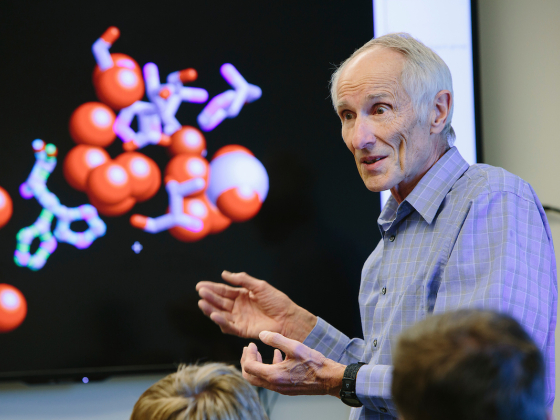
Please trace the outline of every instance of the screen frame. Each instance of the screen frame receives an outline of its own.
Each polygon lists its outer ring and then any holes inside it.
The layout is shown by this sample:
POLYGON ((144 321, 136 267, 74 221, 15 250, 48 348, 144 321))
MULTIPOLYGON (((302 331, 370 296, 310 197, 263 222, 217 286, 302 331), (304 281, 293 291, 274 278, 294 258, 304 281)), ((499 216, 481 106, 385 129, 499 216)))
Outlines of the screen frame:
MULTIPOLYGON (((19 381, 30 384, 56 383, 67 382, 82 382, 85 377, 90 381, 103 380, 115 376, 155 374, 164 374, 176 371, 179 363, 168 364, 125 366, 113 366, 109 367, 66 369, 22 371, 16 371, 0 373, 0 382, 19 381)), ((477 0, 471 0, 471 24, 473 68, 473 85, 476 144, 476 155, 478 164, 483 162, 482 114, 481 107, 481 95, 479 49, 478 14, 477 0)), ((373 19, 373 2, 370 2, 370 15, 373 19)), ((232 363, 239 365, 238 360, 232 363)))
POLYGON ((477 163, 484 163, 483 141, 482 110, 481 85, 479 35, 478 12, 478 7, 477 0, 471 0, 471 23, 472 45, 473 69, 473 90, 475 110, 474 108, 475 123, 476 151, 477 163))

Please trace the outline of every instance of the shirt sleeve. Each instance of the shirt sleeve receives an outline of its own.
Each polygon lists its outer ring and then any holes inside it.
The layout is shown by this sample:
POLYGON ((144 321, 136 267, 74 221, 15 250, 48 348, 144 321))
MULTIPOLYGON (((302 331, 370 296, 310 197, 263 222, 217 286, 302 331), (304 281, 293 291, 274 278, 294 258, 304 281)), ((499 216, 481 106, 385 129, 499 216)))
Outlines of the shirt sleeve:
POLYGON ((547 407, 552 408, 555 390, 554 377, 554 333, 556 322, 557 290, 555 257, 550 228, 538 199, 529 185, 525 184, 522 196, 509 192, 499 191, 481 195, 473 200, 450 254, 449 260, 444 270, 434 303, 434 314, 465 307, 491 309, 507 313, 517 319, 541 349, 546 365, 547 407))
MULTIPOLYGON (((350 339, 318 316, 317 324, 305 340, 303 344, 318 351, 328 358, 345 365, 362 361, 364 350, 364 340, 356 338, 350 339)), ((364 365, 360 369, 356 378, 356 394, 361 403, 368 409, 397 416, 397 411, 391 399, 392 366, 382 365, 364 365)))
POLYGON ((364 340, 356 338, 351 339, 319 317, 317 323, 312 331, 304 341, 303 344, 318 351, 328 358, 345 365, 360 362, 364 352, 364 340))
POLYGON ((356 378, 356 395, 365 408, 386 414, 390 414, 395 417, 398 417, 398 413, 391 396, 392 373, 393 367, 388 365, 363 365, 360 369, 356 378))

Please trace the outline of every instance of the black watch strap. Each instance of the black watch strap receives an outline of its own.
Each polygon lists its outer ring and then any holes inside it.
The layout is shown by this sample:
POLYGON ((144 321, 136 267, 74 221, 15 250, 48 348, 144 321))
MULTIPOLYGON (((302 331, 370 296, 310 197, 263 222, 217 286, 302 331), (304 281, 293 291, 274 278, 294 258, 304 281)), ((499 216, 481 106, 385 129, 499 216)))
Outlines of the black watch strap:
POLYGON ((361 407, 362 403, 358 399, 355 392, 356 390, 356 379, 359 369, 367 363, 360 362, 358 363, 354 363, 347 366, 344 372, 340 394, 341 399, 343 403, 352 407, 361 407))

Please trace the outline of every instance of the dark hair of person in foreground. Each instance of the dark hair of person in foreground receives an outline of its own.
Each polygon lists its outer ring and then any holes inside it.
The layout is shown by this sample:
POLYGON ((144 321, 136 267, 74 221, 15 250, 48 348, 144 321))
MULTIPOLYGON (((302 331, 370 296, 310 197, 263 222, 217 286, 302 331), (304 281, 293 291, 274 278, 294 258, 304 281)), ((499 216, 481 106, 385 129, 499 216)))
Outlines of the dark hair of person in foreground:
POLYGON ((464 419, 491 420, 544 420, 547 416, 545 404, 544 359, 539 349, 517 321, 506 315, 489 311, 469 310, 459 310, 429 317, 403 332, 398 339, 393 352, 394 369, 393 373, 392 390, 394 401, 403 420, 460 420, 464 419))
POLYGON ((228 366, 222 363, 209 363, 202 365, 183 365, 179 367, 178 371, 167 376, 154 384, 144 392, 136 403, 131 416, 131 420, 268 420, 254 388, 244 379, 239 371, 232 366, 228 366))

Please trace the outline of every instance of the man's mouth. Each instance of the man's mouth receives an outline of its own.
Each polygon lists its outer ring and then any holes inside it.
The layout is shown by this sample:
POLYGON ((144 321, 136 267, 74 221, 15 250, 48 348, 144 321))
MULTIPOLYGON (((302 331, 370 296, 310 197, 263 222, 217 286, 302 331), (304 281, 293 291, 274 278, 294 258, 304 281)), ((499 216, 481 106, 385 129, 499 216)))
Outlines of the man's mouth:
POLYGON ((364 157, 361 159, 361 163, 363 163, 367 165, 373 164, 382 160, 386 158, 386 156, 367 156, 369 157, 364 157))

